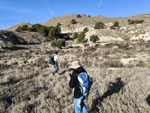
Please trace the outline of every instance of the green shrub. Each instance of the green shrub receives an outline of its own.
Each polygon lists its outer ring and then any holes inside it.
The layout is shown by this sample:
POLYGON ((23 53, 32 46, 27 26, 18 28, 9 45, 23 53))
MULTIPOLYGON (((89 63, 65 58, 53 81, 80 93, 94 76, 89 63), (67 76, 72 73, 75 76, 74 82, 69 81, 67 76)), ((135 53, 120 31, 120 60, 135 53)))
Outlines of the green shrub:
POLYGON ((23 31, 27 31, 28 27, 28 25, 22 25, 24 26, 20 26, 15 30, 19 32, 23 31))
POLYGON ((89 31, 89 29, 88 28, 84 28, 83 31, 84 33, 85 31, 85 33, 89 31))
POLYGON ((38 31, 39 33, 45 36, 46 36, 46 27, 40 27, 38 31))
POLYGON ((94 29, 104 29, 105 24, 101 22, 97 22, 94 27, 94 29))
POLYGON ((111 24, 110 29, 115 29, 114 25, 112 25, 111 24))
POLYGON ((56 47, 64 47, 65 45, 65 39, 53 39, 55 40, 51 41, 51 46, 56 47))
POLYGON ((8 47, 11 47, 15 45, 12 43, 12 42, 8 41, 7 43, 8 47))
POLYGON ((117 21, 115 22, 114 23, 114 27, 119 27, 119 22, 117 21))
POLYGON ((130 37, 128 36, 123 36, 122 39, 126 41, 130 40, 130 37))
POLYGON ((67 32, 67 37, 69 37, 73 34, 69 32, 68 34, 67 32))
POLYGON ((73 36, 73 39, 77 39, 78 35, 78 33, 76 31, 73 36))
POLYGON ((59 24, 58 22, 56 26, 61 26, 60 22, 59 24))
POLYGON ((59 38, 60 34, 61 31, 59 26, 55 27, 54 27, 51 29, 50 30, 48 34, 48 38, 50 41, 55 39, 59 38))
POLYGON ((71 24, 76 24, 77 23, 75 19, 72 19, 71 22, 71 24))
POLYGON ((77 39, 77 43, 82 43, 86 42, 85 37, 85 32, 81 32, 78 36, 77 39))
POLYGON ((144 23, 144 20, 130 20, 129 18, 128 23, 129 24, 135 24, 144 23))
POLYGON ((77 16, 77 18, 81 18, 82 17, 79 13, 77 16))
POLYGON ((97 35, 94 35, 90 36, 90 41, 94 42, 94 43, 99 40, 99 37, 97 35))
POLYGON ((103 63, 103 66, 110 67, 115 67, 115 68, 119 67, 123 67, 123 65, 120 60, 116 59, 110 59, 106 61, 103 63))

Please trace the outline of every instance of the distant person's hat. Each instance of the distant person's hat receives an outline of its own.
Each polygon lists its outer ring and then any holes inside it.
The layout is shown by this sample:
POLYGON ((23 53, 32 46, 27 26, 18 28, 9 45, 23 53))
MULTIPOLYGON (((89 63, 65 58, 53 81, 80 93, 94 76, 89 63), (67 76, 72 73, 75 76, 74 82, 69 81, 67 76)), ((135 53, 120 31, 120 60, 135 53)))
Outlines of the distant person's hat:
POLYGON ((71 67, 69 68, 75 69, 83 66, 78 62, 80 61, 74 61, 71 63, 71 67))

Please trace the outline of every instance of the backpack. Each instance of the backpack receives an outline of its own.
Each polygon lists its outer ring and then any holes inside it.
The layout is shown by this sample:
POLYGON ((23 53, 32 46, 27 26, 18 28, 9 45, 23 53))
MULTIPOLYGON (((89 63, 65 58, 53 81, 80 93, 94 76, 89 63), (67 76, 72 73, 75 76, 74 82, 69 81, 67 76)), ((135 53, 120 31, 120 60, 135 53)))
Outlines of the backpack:
POLYGON ((89 76, 84 72, 82 73, 81 73, 78 75, 79 87, 82 94, 82 95, 86 97, 87 96, 89 92, 91 87, 91 83, 89 79, 89 76))
POLYGON ((49 63, 53 65, 55 64, 54 57, 53 55, 52 57, 50 57, 49 63))

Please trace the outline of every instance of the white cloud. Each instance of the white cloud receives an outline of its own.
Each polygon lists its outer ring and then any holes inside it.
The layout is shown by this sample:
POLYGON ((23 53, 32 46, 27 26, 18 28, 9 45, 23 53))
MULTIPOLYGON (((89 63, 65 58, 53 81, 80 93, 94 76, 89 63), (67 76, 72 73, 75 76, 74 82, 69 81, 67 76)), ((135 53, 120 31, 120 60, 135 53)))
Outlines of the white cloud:
POLYGON ((99 0, 98 5, 99 8, 102 4, 102 2, 105 0, 99 0))
POLYGON ((51 9, 49 4, 48 4, 47 0, 44 0, 45 3, 50 13, 51 17, 54 17, 54 13, 52 9, 51 9))

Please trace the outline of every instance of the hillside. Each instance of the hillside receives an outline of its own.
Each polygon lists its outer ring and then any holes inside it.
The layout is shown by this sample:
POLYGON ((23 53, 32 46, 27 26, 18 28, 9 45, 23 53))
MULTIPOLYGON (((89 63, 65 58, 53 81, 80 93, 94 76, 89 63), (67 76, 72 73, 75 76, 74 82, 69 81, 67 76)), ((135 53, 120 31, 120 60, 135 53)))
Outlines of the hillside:
MULTIPOLYGON (((121 17, 118 17, 110 18, 98 15, 93 17, 89 17, 85 15, 80 14, 81 17, 77 17, 77 14, 72 14, 63 16, 57 17, 55 17, 43 23, 41 23, 42 25, 47 26, 56 26, 58 22, 59 23, 60 23, 62 27, 68 27, 66 26, 71 25, 71 20, 74 19, 77 21, 77 24, 84 26, 94 25, 95 23, 100 21, 106 23, 115 23, 113 22, 118 21, 122 26, 127 25, 127 23, 128 19, 135 20, 141 20, 139 19, 145 20, 146 25, 147 24, 150 24, 150 14, 145 14, 137 15, 125 18, 121 17)), ((25 23, 21 23, 19 24, 18 24, 7 29, 9 31, 13 31, 18 27, 24 25, 32 26, 31 25, 33 24, 25 23)))
POLYGON ((18 24, 7 29, 5 30, 10 31, 15 31, 19 26, 28 25, 30 27, 33 25, 29 23, 21 23, 19 24, 18 24))
POLYGON ((43 25, 50 26, 54 26, 58 24, 56 23, 59 23, 63 25, 61 26, 66 26, 71 24, 71 20, 74 19, 76 20, 78 24, 88 25, 95 24, 95 23, 101 21, 99 22, 110 23, 108 22, 114 23, 116 21, 120 21, 118 22, 122 25, 127 25, 127 21, 128 19, 135 20, 145 20, 146 23, 150 24, 150 14, 145 14, 137 15, 130 17, 125 18, 117 17, 110 18, 98 15, 99 16, 89 17, 85 15, 81 15, 80 19, 79 17, 78 19, 77 14, 71 14, 69 15, 62 16, 60 17, 56 17, 51 19, 44 23, 41 24, 43 25))
POLYGON ((46 41, 46 37, 37 32, 19 31, 21 32, 14 31, 14 29, 21 25, 26 25, 23 23, 12 27, 8 30, 1 30, 0 33, 0 113, 74 113, 73 91, 69 86, 69 79, 70 81, 69 73, 71 73, 70 65, 73 61, 78 60, 86 70, 88 74, 92 77, 94 81, 89 94, 88 100, 84 100, 89 113, 149 113, 150 109, 150 57, 150 14, 144 14, 142 15, 138 15, 126 18, 109 18, 101 16, 89 17, 85 15, 80 15, 80 18, 75 15, 67 15, 60 17, 56 17, 42 24, 48 26, 61 24, 61 32, 59 36, 65 41, 65 47, 53 48, 50 41, 46 41), (51 73, 54 69, 53 65, 48 64, 50 56, 54 55, 55 51, 59 51, 60 65, 60 70, 54 77, 51 73), (85 34, 86 43, 77 43, 77 39, 73 39, 74 32, 82 32, 84 28, 88 28, 88 30, 85 34), (135 20, 144 19, 145 23, 127 25, 127 19, 135 20), (103 21, 106 25, 104 29, 94 29, 95 22, 103 21), (117 29, 111 29, 110 27, 115 21, 119 21, 120 25, 117 29), (97 42, 93 43, 89 38, 93 35, 97 35, 99 39, 97 42), (73 25, 70 23, 73 18, 79 23, 73 25))

